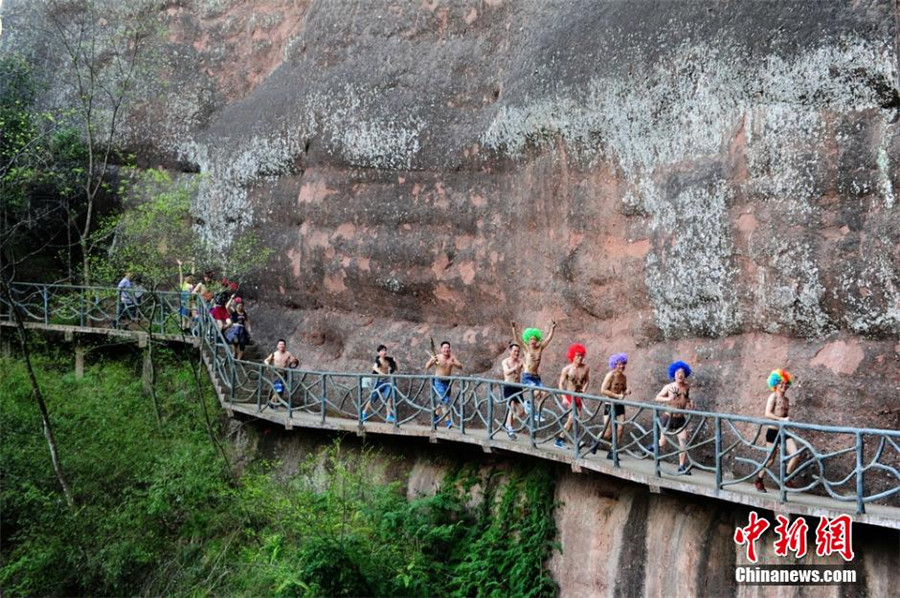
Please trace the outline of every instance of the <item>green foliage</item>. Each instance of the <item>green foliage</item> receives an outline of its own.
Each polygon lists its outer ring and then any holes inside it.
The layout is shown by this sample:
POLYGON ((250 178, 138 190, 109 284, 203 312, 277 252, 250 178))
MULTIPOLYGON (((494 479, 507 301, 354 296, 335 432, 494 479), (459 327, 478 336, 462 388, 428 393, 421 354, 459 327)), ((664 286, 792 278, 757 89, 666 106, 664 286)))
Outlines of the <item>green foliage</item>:
MULTIPOLYGON (((137 350, 120 351, 132 359, 110 359, 98 347, 83 380, 75 380, 65 348, 47 349, 34 360, 56 430, 61 460, 79 504, 76 514, 68 510, 58 490, 22 365, 9 359, 0 360, 0 459, 3 544, 0 548, 0 585, 8 596, 30 595, 349 596, 551 596, 558 591, 544 565, 554 549, 553 474, 543 466, 483 471, 467 465, 449 473, 437 495, 407 500, 400 482, 384 483, 386 459, 367 449, 348 448, 339 441, 308 458, 289 476, 279 464, 258 460, 245 464, 238 482, 209 441, 200 413, 199 399, 216 405, 208 389, 198 399, 187 355, 159 351, 157 377, 164 426, 158 428, 151 401, 142 394, 137 350)), ((263 427, 259 442, 280 446, 287 438, 272 441, 263 427)))

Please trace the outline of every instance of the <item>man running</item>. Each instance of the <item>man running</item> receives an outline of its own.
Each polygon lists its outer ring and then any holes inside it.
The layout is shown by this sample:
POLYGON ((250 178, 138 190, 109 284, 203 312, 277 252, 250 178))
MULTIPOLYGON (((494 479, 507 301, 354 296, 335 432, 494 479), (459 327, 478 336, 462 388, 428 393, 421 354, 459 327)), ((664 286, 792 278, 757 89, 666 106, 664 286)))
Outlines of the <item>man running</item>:
MULTIPOLYGON (((600 394, 605 397, 622 400, 632 392, 627 389, 627 378, 624 372, 628 361, 627 353, 618 353, 611 356, 608 361, 610 370, 606 375, 601 385, 600 394)), ((624 405, 606 403, 604 407, 603 430, 602 438, 606 440, 612 440, 612 426, 610 422, 610 412, 619 424, 617 428, 617 446, 622 447, 624 433, 625 411, 624 405)), ((599 444, 599 438, 590 451, 595 454, 599 444)), ((607 454, 607 459, 613 460, 613 454, 611 449, 607 454)))
MULTIPOLYGON (((689 409, 693 408, 689 393, 690 388, 685 379, 691 375, 691 369, 688 364, 682 361, 675 361, 668 367, 668 376, 673 382, 665 386, 655 398, 656 402, 664 402, 676 409, 689 409)), ((662 415, 661 422, 662 432, 659 442, 660 450, 667 444, 666 434, 670 432, 677 434, 680 450, 678 454, 679 464, 677 475, 691 475, 690 468, 686 463, 687 453, 687 439, 686 418, 684 414, 672 414, 667 412, 662 415)))
MULTIPOLYGON (((440 352, 436 355, 432 355, 424 367, 426 371, 435 366, 435 377, 432 382, 432 389, 437 400, 433 422, 435 426, 444 416, 444 405, 450 404, 450 389, 452 382, 451 376, 454 368, 462 369, 464 367, 452 353, 450 343, 444 340, 440 347, 440 352)), ((452 417, 448 412, 446 425, 448 429, 453 428, 452 417)))
POLYGON ((387 415, 385 421, 390 424, 396 422, 393 410, 393 388, 389 376, 398 370, 398 365, 394 358, 388 355, 386 345, 378 345, 372 372, 379 376, 375 381, 374 386, 369 398, 362 409, 362 422, 366 421, 374 414, 368 413, 373 401, 386 400, 387 415))
MULTIPOLYGON (((534 328, 526 328, 520 336, 524 344, 524 368, 521 377, 521 384, 539 389, 544 388, 538 371, 540 366, 543 351, 550 343, 557 325, 556 321, 551 321, 551 327, 546 339, 542 339, 542 333, 540 329, 534 328)), ((533 392, 533 397, 540 401, 539 407, 547 396, 546 392, 533 392)), ((515 322, 510 322, 514 339, 519 338, 519 333, 515 322)), ((526 401, 525 410, 530 413, 533 409, 531 401, 526 401)), ((541 422, 540 407, 535 419, 541 422)))
MULTIPOLYGON (((765 411, 765 418, 779 421, 790 421, 789 415, 790 405, 786 392, 793 381, 793 376, 783 369, 776 369, 770 373, 767 383, 772 392, 767 400, 765 411)), ((766 432, 766 441, 770 456, 759 473, 755 481, 755 487, 759 492, 767 493, 763 480, 768 467, 774 462, 779 439, 779 429, 775 427, 769 427, 766 432)), ((788 476, 795 470, 799 462, 799 456, 797 447, 793 438, 786 438, 785 447, 787 455, 794 455, 788 463, 785 471, 788 476)), ((787 487, 796 488, 794 481, 784 482, 787 487)))
MULTIPOLYGON (((513 418, 514 412, 520 421, 525 419, 527 415, 522 405, 521 398, 522 389, 504 383, 503 387, 503 396, 507 404, 506 430, 509 438, 514 441, 516 437, 513 425, 513 418)), ((509 345, 509 356, 501 362, 505 383, 520 384, 524 364, 520 358, 522 348, 516 343, 512 341, 509 345)))
MULTIPOLYGON (((571 363, 562 369, 558 383, 558 389, 579 393, 585 393, 589 383, 589 368, 584 362, 586 355, 586 349, 582 344, 574 343, 569 348, 567 352, 567 358, 571 363)), ((563 433, 557 436, 555 446, 562 448, 566 447, 563 435, 569 433, 573 426, 575 417, 579 414, 582 406, 582 398, 562 394, 562 404, 566 409, 570 409, 574 397, 575 409, 570 411, 563 429, 563 433)))
MULTIPOLYGON (((299 359, 286 350, 286 341, 283 339, 278 339, 276 346, 276 350, 264 359, 264 363, 279 368, 285 368, 289 367, 294 368, 299 367, 299 359)), ((273 391, 268 404, 271 408, 276 408, 280 405, 280 401, 283 397, 285 390, 285 386, 284 381, 280 374, 276 372, 273 384, 273 391)))

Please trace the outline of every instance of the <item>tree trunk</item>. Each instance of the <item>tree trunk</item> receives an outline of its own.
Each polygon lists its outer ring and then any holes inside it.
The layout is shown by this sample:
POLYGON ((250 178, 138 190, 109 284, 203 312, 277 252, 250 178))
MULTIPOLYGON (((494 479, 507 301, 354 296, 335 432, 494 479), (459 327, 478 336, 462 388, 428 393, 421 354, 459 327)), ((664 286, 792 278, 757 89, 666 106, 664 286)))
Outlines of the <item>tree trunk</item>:
POLYGON ((32 390, 32 395, 41 413, 43 432, 48 443, 53 469, 60 484, 70 509, 75 510, 75 502, 70 488, 61 467, 58 454, 58 449, 46 404, 31 363, 29 345, 26 331, 17 304, 13 302, 13 298, 9 288, 8 282, 4 276, 0 276, 1 289, 8 299, 15 319, 20 347, 24 358, 27 371, 32 390))

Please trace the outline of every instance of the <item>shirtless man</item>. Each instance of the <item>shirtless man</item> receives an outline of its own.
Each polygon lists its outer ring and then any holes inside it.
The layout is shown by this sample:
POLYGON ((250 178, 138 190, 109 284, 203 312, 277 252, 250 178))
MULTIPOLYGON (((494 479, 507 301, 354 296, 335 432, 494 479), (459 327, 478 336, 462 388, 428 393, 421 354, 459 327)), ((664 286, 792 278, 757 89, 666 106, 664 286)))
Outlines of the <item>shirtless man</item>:
MULTIPOLYGON (((436 405, 433 420, 433 425, 437 424, 444 415, 445 406, 450 404, 450 389, 452 382, 451 378, 454 367, 462 370, 463 366, 452 353, 450 343, 444 340, 440 347, 440 352, 436 355, 432 355, 424 367, 426 371, 433 367, 435 368, 435 377, 432 382, 432 388, 435 395, 438 400, 436 405)), ((452 417, 448 414, 446 425, 448 429, 452 428, 452 417)))
POLYGON ((366 421, 373 415, 369 413, 373 401, 385 400, 387 412, 386 423, 395 423, 396 419, 393 410, 393 387, 389 376, 398 370, 398 365, 394 358, 387 354, 387 347, 382 344, 377 347, 375 360, 371 371, 378 376, 373 389, 362 411, 362 422, 366 421))
POLYGON ((272 365, 278 368, 286 368, 292 360, 297 359, 291 353, 286 350, 286 341, 283 339, 278 339, 276 346, 276 350, 265 358, 264 363, 268 365, 272 365))
MULTIPOLYGON (((611 356, 608 361, 610 370, 606 375, 601 385, 600 394, 608 398, 624 400, 631 392, 627 387, 627 378, 624 372, 628 361, 627 353, 618 353, 611 356)), ((623 443, 625 415, 625 409, 624 405, 606 403, 604 407, 603 430, 602 439, 611 440, 612 436, 612 427, 610 423, 610 411, 619 423, 617 427, 617 447, 621 447, 623 443)), ((595 454, 599 444, 599 438, 590 451, 595 454)), ((605 458, 613 460, 613 453, 611 449, 605 458)))
MULTIPOLYGON (((522 390, 504 383, 503 387, 503 396, 507 404, 506 430, 509 438, 514 441, 516 437, 513 425, 513 412, 520 420, 524 420, 527 416, 521 402, 521 396, 522 390)), ((524 364, 520 358, 521 348, 516 342, 510 342, 509 347, 509 357, 502 361, 502 366, 505 383, 520 384, 524 364)))
MULTIPOLYGON (((777 369, 770 373, 767 383, 772 392, 767 400, 765 411, 766 418, 778 421, 790 421, 789 415, 790 403, 785 393, 793 381, 793 376, 783 369, 777 369)), ((755 486, 757 490, 763 493, 767 492, 763 480, 768 467, 774 462, 776 453, 775 449, 778 444, 779 431, 777 427, 768 427, 766 435, 767 448, 771 453, 769 458, 759 473, 755 481, 755 486)), ((799 455, 795 441, 791 438, 786 438, 785 444, 786 454, 795 456, 791 458, 785 470, 787 475, 793 472, 799 462, 799 455)), ((795 482, 791 481, 784 484, 789 487, 794 488, 795 482)))
MULTIPOLYGON (((675 381, 666 385, 654 399, 658 402, 664 402, 677 409, 689 409, 693 408, 689 393, 690 388, 685 379, 691 375, 691 369, 688 364, 682 361, 676 361, 669 365, 668 371, 669 379, 675 381)), ((672 414, 667 412, 661 417, 662 434, 658 443, 661 450, 667 443, 666 433, 670 430, 676 432, 680 447, 679 456, 679 467, 677 471, 678 475, 691 475, 689 466, 686 465, 686 451, 687 439, 686 418, 684 414, 672 414)))
MULTIPOLYGON (((558 383, 559 389, 579 393, 585 393, 589 383, 589 368, 584 362, 586 355, 586 348, 578 343, 574 343, 568 348, 567 357, 571 363, 562 369, 558 383)), ((563 428, 563 433, 569 433, 573 426, 575 416, 580 413, 583 400, 579 397, 574 397, 575 409, 571 411, 563 428)), ((562 405, 568 409, 572 406, 572 397, 563 393, 562 398, 562 405)), ((562 433, 556 437, 555 446, 561 448, 567 447, 562 433)))
MULTIPOLYGON (((277 368, 295 368, 299 367, 299 359, 286 350, 286 341, 283 339, 278 339, 276 346, 276 350, 264 359, 264 363, 268 365, 272 365, 277 368)), ((284 395, 285 389, 284 379, 276 371, 273 386, 273 392, 269 399, 268 406, 277 409, 284 395)))
MULTIPOLYGON (((535 328, 527 328, 522 332, 521 337, 524 344, 524 368, 521 378, 522 384, 540 389, 543 385, 538 371, 541 361, 543 351, 550 343, 557 325, 556 321, 551 321, 551 327, 546 339, 542 340, 542 334, 540 330, 535 328)), ((533 396, 540 401, 539 408, 546 396, 547 392, 534 392, 533 396)), ((510 322, 514 339, 519 338, 519 333, 515 322, 510 322)), ((532 412, 532 401, 526 401, 526 412, 532 412)), ((542 419, 539 415, 540 407, 536 416, 538 422, 542 419)))

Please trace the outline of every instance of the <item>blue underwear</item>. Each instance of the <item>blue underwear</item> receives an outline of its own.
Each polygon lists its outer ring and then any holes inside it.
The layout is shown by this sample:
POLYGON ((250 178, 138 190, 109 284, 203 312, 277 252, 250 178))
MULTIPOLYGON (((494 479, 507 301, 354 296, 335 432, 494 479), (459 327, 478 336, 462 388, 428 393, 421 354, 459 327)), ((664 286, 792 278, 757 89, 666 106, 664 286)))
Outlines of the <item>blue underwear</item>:
POLYGON ((539 375, 533 374, 527 372, 523 372, 521 378, 521 382, 523 385, 536 387, 541 388, 543 387, 541 379, 539 375))
POLYGON ((390 379, 386 378, 378 378, 375 387, 372 391, 370 396, 370 400, 377 400, 381 398, 386 399, 390 399, 392 395, 393 387, 391 386, 390 379))
POLYGON ((444 403, 450 403, 450 387, 453 381, 439 378, 435 378, 432 383, 433 389, 439 400, 444 403))

